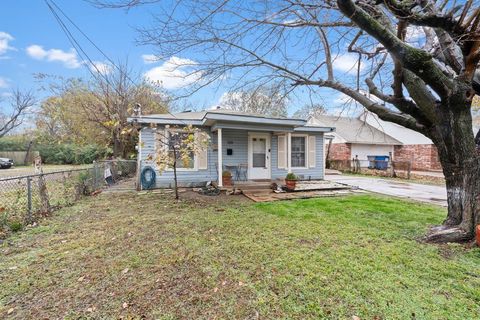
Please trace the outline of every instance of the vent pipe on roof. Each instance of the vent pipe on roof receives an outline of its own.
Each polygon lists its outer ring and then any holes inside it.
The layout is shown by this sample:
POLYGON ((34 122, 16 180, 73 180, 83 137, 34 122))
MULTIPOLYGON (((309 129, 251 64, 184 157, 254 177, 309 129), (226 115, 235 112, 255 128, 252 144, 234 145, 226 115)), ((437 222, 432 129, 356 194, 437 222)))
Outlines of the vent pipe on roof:
POLYGON ((140 117, 141 115, 141 105, 138 103, 134 106, 133 111, 135 117, 140 117))

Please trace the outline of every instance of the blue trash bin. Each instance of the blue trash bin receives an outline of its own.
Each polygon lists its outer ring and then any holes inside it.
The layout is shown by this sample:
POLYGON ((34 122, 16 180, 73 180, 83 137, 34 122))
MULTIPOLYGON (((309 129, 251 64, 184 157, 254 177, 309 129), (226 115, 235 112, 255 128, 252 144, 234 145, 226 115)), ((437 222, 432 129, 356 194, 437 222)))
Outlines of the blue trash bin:
POLYGON ((370 169, 374 169, 375 167, 375 161, 376 163, 375 158, 377 157, 373 156, 367 156, 368 162, 369 160, 368 168, 370 169))
POLYGON ((388 162, 389 156, 375 156, 375 168, 379 170, 387 170, 388 166, 388 162))

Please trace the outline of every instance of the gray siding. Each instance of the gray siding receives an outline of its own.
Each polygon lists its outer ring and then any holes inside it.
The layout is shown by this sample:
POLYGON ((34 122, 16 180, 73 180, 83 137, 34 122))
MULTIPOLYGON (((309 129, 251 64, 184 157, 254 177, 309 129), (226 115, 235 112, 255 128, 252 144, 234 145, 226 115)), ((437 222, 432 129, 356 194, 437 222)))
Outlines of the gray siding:
MULTIPOLYGON (((317 133, 308 135, 316 135, 316 164, 315 168, 301 169, 292 169, 293 173, 300 176, 304 179, 324 179, 324 154, 323 137, 323 133, 317 133)), ((278 178, 283 179, 286 175, 288 171, 285 169, 278 169, 278 137, 273 134, 272 139, 272 179, 278 178)))
MULTIPOLYGON (((235 129, 223 129, 222 139, 223 159, 223 165, 236 165, 242 163, 248 163, 248 131, 235 129), (233 155, 227 155, 227 149, 233 149, 233 155)), ((218 160, 218 154, 216 149, 217 141, 217 134, 206 130, 212 140, 208 148, 208 168, 204 170, 199 170, 177 171, 177 175, 180 186, 190 187, 203 185, 208 181, 217 180, 217 175, 216 164, 218 160)), ((141 169, 147 166, 153 167, 156 172, 156 188, 169 188, 173 187, 173 171, 165 171, 160 173, 157 169, 154 160, 146 160, 150 157, 154 158, 155 154, 155 138, 154 129, 146 127, 141 130, 141 145, 140 149, 141 169)), ((302 175, 307 179, 323 179, 324 175, 323 168, 323 134, 319 132, 316 136, 316 167, 314 168, 299 170, 295 170, 294 174, 302 175)), ((277 158, 277 137, 272 134, 271 155, 272 179, 285 177, 287 171, 282 169, 278 169, 277 158)))

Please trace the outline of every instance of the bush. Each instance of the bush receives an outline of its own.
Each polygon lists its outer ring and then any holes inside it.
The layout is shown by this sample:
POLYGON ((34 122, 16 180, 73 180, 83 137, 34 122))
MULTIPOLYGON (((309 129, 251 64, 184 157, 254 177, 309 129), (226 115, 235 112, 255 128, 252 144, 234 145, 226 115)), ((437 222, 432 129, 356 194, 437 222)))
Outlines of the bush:
POLYGON ((26 151, 28 147, 30 141, 28 137, 23 135, 18 135, 14 136, 10 136, 2 137, 0 140, 0 151, 26 151))
MULTIPOLYGON (((58 143, 34 143, 31 150, 39 151, 43 163, 48 164, 90 164, 95 160, 104 159, 111 153, 111 149, 94 144, 86 145, 82 146, 70 143, 56 144, 58 143)), ((30 138, 24 135, 20 135, 16 136, 11 136, 0 138, 0 151, 26 151, 30 142, 30 138)))
POLYGON ((72 144, 50 144, 48 145, 42 145, 38 146, 38 149, 43 162, 47 164, 89 164, 96 160, 102 159, 106 158, 111 151, 109 148, 93 145, 79 146, 72 144))

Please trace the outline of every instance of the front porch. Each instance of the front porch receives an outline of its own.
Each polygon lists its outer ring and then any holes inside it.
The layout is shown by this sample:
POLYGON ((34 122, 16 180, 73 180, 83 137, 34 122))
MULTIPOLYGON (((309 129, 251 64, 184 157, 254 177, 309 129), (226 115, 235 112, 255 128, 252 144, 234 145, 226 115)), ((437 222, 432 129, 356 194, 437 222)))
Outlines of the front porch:
POLYGON ((283 180, 286 175, 291 172, 306 180, 323 179, 324 169, 323 134, 319 132, 297 132, 291 128, 275 128, 260 126, 242 129, 238 128, 230 128, 226 125, 222 127, 218 126, 212 128, 212 139, 210 163, 214 162, 212 168, 215 173, 215 179, 221 188, 224 183, 222 177, 224 173, 229 172, 234 183, 246 185, 253 182, 260 181, 269 185, 279 179, 283 180))

